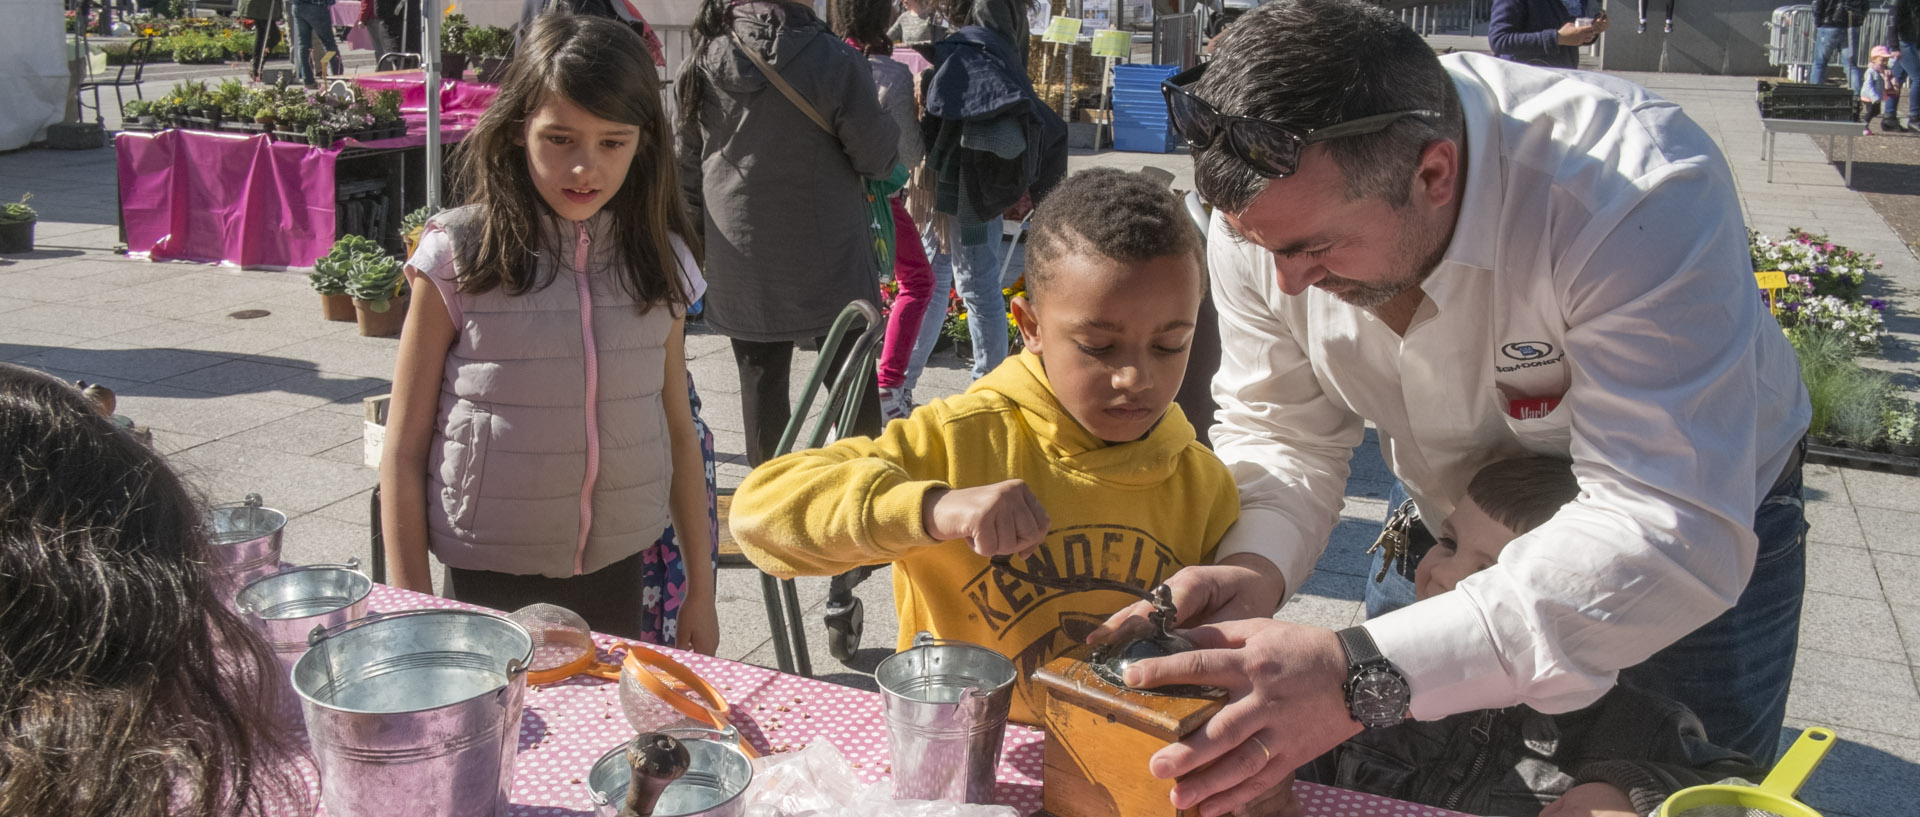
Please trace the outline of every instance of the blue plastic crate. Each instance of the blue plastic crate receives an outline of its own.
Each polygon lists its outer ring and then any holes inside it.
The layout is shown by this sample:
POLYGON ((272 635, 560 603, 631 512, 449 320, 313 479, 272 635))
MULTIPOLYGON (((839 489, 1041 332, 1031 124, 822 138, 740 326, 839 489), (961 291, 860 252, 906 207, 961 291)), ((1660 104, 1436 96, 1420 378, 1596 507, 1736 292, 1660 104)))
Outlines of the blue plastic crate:
POLYGON ((1150 128, 1128 127, 1116 123, 1113 132, 1113 145, 1116 150, 1128 152, 1169 153, 1179 148, 1180 144, 1176 136, 1170 132, 1156 131, 1150 128))
POLYGON ((1114 82, 1116 86, 1143 84, 1157 87, 1160 82, 1180 72, 1180 66, 1172 65, 1129 64, 1116 64, 1113 69, 1114 82))

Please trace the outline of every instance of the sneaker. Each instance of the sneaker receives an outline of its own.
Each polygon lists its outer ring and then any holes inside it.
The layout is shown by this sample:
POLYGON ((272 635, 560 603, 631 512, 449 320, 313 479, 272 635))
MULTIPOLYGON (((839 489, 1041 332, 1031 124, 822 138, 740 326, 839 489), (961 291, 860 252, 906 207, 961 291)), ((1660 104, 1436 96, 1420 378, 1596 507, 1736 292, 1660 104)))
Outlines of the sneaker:
POLYGON ((915 407, 909 390, 903 388, 895 389, 881 388, 879 394, 883 421, 888 422, 909 417, 915 407))

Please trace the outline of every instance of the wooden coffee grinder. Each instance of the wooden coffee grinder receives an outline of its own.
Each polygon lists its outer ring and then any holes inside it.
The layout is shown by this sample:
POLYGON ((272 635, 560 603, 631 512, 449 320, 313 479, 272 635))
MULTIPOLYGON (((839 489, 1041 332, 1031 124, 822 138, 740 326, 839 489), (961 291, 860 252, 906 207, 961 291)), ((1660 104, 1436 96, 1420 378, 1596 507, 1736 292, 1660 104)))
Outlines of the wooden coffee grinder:
POLYGON ((1148 771, 1148 760, 1155 752, 1193 732, 1224 705, 1224 692, 1207 687, 1181 686, 1146 690, 1129 687, 1121 679, 1133 661, 1193 650, 1193 643, 1169 630, 1176 617, 1169 590, 1163 584, 1148 592, 1120 582, 1088 577, 1043 578, 1013 567, 1006 556, 994 559, 995 567, 1036 585, 1074 591, 1111 589, 1144 598, 1155 606, 1148 619, 1134 619, 1115 639, 1086 651, 1058 658, 1035 672, 1032 679, 1045 694, 1041 714, 1047 734, 1044 753, 1044 813, 1057 817, 1198 817, 1198 809, 1174 809, 1169 797, 1174 781, 1155 778, 1148 771))

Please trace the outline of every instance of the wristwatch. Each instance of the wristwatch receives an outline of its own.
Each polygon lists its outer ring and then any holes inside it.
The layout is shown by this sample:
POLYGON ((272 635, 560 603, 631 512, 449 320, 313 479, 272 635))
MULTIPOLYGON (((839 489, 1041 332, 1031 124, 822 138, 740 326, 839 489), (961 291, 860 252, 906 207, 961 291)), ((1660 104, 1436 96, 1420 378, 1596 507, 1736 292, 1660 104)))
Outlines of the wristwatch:
POLYGON ((1343 687, 1346 703, 1351 717, 1365 728, 1374 729, 1396 725, 1406 720, 1410 702, 1410 689, 1404 677, 1380 652, 1371 636, 1364 627, 1354 626, 1336 632, 1346 657, 1348 675, 1343 687))

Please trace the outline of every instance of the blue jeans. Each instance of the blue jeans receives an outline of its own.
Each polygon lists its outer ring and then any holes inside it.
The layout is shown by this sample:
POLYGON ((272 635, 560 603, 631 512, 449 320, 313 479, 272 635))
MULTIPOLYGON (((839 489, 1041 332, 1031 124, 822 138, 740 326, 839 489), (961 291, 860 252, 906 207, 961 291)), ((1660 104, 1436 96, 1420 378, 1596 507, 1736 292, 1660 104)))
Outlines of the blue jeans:
POLYGON ((312 37, 318 35, 324 50, 335 54, 330 66, 333 74, 344 73, 332 25, 330 4, 294 1, 292 5, 292 31, 291 56, 303 84, 316 83, 311 58, 308 53, 312 37))
MULTIPOLYGON (((1795 659, 1805 581, 1805 523, 1801 472, 1798 467, 1765 498, 1756 513, 1754 528, 1760 542, 1752 577, 1733 608, 1638 665, 1620 671, 1620 680, 1637 688, 1684 703, 1699 716, 1712 743, 1744 753, 1765 767, 1775 760, 1795 659)), ((1367 613, 1370 618, 1413 602, 1413 583, 1390 571, 1384 584, 1367 583, 1367 613)), ((1397 507, 1403 493, 1397 482, 1389 498, 1389 508, 1397 507)), ((1375 554, 1372 570, 1377 573, 1381 559, 1375 554)))
MULTIPOLYGON (((1008 356, 1007 307, 999 277, 1003 219, 995 218, 986 224, 987 242, 975 245, 960 245, 954 253, 939 253, 935 229, 925 230, 923 237, 935 279, 935 299, 925 318, 902 387, 911 390, 917 382, 945 316, 943 298, 950 287, 957 289, 969 318, 968 325, 973 351, 972 377, 977 380, 999 365, 1008 356), (981 321, 977 316, 989 316, 981 321)), ((949 220, 953 242, 959 242, 959 228, 950 215, 936 217, 949 220)))
MULTIPOLYGON (((1916 121, 1916 111, 1920 111, 1920 48, 1916 48, 1916 42, 1901 40, 1900 45, 1900 53, 1895 74, 1904 73, 1907 98, 1907 118, 1910 123, 1916 121)), ((1890 106, 1889 117, 1892 110, 1890 106)))
POLYGON ((1856 59, 1856 48, 1861 28, 1820 27, 1816 31, 1816 37, 1810 81, 1816 84, 1824 83, 1827 64, 1837 48, 1850 89, 1857 95, 1862 77, 1856 59))

